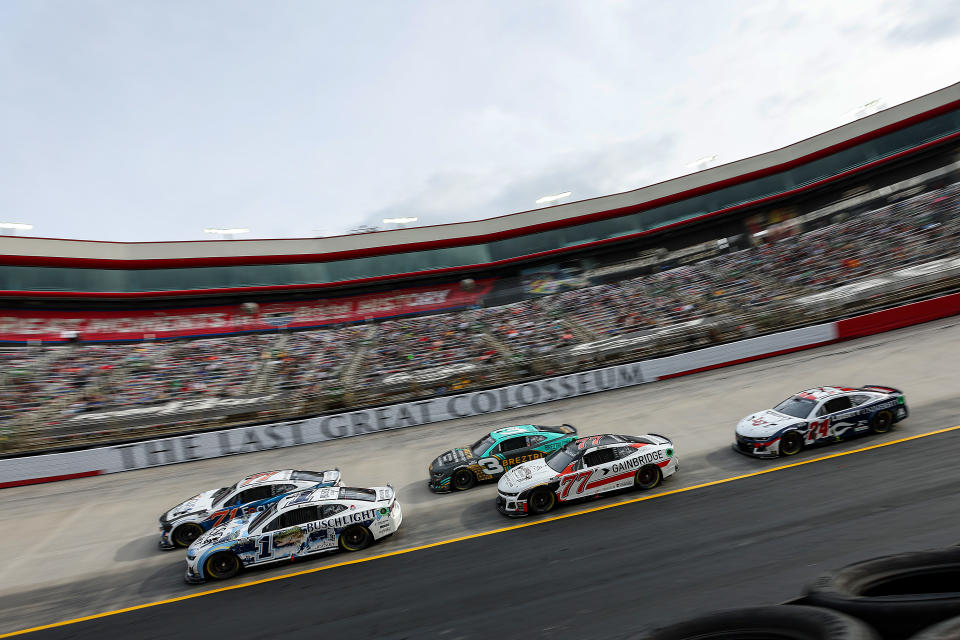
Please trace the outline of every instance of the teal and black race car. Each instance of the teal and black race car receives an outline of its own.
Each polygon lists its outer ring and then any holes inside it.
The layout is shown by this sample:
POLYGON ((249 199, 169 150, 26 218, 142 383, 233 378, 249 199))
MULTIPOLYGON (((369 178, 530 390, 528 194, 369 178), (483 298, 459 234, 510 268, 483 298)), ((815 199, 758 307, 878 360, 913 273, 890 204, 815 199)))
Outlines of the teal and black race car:
POLYGON ((565 424, 560 426, 521 425, 508 427, 492 431, 470 446, 452 449, 437 457, 429 467, 428 488, 439 493, 469 489, 479 482, 494 480, 511 468, 522 463, 541 458, 563 447, 576 438, 576 429, 570 425, 565 424))

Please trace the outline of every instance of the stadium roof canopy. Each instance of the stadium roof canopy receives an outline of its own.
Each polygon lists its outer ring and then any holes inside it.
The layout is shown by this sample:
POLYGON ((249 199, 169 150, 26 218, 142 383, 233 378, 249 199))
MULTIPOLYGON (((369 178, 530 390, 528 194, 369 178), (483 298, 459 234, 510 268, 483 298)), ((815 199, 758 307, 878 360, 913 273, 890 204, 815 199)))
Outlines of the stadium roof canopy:
POLYGON ((325 238, 131 243, 0 236, 0 296, 125 298, 202 295, 316 289, 427 275, 459 274, 611 245, 803 193, 960 139, 960 83, 777 150, 628 192, 482 220, 325 238))

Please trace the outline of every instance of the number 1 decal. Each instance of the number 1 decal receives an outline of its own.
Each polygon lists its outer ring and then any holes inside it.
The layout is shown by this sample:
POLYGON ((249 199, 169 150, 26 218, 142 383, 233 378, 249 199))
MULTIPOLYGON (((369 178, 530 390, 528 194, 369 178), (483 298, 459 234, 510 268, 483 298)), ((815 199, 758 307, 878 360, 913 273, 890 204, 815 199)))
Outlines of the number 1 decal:
POLYGON ((271 535, 266 536, 261 536, 258 540, 259 551, 257 559, 262 560, 270 556, 271 535))

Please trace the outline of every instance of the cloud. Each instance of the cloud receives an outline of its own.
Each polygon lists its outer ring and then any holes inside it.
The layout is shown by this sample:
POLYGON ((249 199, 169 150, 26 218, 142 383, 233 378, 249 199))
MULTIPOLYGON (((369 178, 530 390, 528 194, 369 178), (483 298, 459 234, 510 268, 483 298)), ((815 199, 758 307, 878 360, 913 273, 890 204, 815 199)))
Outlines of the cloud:
POLYGON ((440 172, 435 174, 412 196, 370 213, 360 223, 379 227, 383 218, 414 216, 419 218, 418 226, 488 218, 536 208, 534 201, 540 196, 567 191, 573 192, 569 201, 580 200, 638 188, 662 180, 658 172, 665 164, 678 164, 677 174, 682 172, 679 163, 675 162, 675 141, 669 134, 607 143, 587 151, 572 151, 557 158, 554 162, 522 175, 512 176, 474 172, 440 172))
POLYGON ((887 32, 885 39, 889 42, 900 45, 908 46, 919 45, 928 45, 960 34, 960 20, 958 16, 956 3, 951 0, 944 2, 917 2, 898 4, 904 10, 899 23, 887 32))

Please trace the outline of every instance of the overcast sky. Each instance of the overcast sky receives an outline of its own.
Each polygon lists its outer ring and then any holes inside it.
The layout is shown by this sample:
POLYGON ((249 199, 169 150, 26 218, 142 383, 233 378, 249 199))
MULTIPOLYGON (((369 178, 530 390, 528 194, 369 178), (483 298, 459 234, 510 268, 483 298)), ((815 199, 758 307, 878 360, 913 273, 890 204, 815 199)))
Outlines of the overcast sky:
POLYGON ((705 0, 701 2, 475 0, 326 2, 310 1, 2 0, 0 4, 0 220, 33 223, 31 235, 112 240, 204 239, 204 226, 250 227, 252 238, 333 235, 387 216, 417 216, 423 224, 489 217, 532 208, 538 196, 570 190, 576 200, 626 190, 685 173, 690 162, 715 153, 723 163, 782 146, 841 124, 858 106, 877 98, 894 105, 960 80, 960 20, 954 0, 747 2, 705 0))

